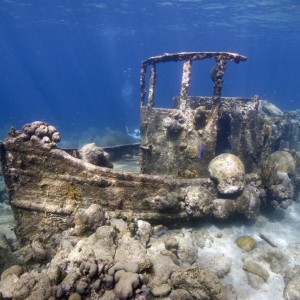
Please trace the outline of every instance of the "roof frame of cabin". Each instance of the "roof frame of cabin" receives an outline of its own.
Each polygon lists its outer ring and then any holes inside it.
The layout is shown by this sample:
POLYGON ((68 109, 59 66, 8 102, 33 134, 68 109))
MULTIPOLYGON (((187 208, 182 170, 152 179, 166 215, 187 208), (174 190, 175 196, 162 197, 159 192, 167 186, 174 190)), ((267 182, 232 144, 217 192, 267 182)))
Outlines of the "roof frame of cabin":
POLYGON ((236 53, 224 52, 182 52, 173 54, 166 53, 162 55, 151 57, 143 61, 141 66, 140 81, 140 98, 141 106, 145 106, 146 88, 146 76, 147 68, 150 67, 150 79, 148 93, 148 100, 147 107, 154 107, 155 103, 154 99, 156 78, 156 64, 161 63, 183 61, 183 67, 180 94, 180 109, 185 109, 191 80, 192 62, 196 60, 215 59, 216 64, 215 69, 215 73, 212 79, 214 84, 213 89, 213 99, 215 104, 219 104, 221 97, 223 82, 223 78, 226 67, 228 61, 232 61, 236 63, 247 60, 247 57, 241 55, 236 53))

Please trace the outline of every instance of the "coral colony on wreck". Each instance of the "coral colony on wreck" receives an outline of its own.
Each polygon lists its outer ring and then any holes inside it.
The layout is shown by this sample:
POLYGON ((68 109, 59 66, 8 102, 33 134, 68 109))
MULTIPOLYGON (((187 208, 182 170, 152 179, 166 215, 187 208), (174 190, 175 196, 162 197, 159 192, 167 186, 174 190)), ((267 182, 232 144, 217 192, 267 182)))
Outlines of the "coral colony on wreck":
MULTIPOLYGON (((292 205, 299 190, 300 141, 300 113, 293 111, 283 113, 272 104, 259 98, 221 97, 224 73, 230 62, 239 63, 248 60, 245 56, 227 52, 183 52, 152 57, 142 62, 141 71, 140 128, 130 133, 126 125, 126 134, 139 141, 140 173, 119 170, 113 166, 118 159, 136 156, 137 145, 121 145, 103 149, 94 144, 88 144, 79 149, 61 149, 56 145, 60 140, 60 135, 55 127, 44 122, 36 121, 25 125, 19 130, 11 129, 7 139, 0 144, 2 171, 16 223, 15 232, 20 244, 15 252, 7 250, 7 260, 2 269, 9 267, 1 276, 0 291, 5 299, 100 299, 154 299, 237 299, 239 286, 235 286, 236 279, 230 281, 231 263, 229 258, 219 257, 217 266, 200 265, 209 261, 211 253, 204 259, 198 256, 198 248, 204 248, 205 235, 203 230, 188 231, 182 227, 180 235, 169 226, 184 223, 192 228, 195 220, 207 220, 207 216, 221 221, 238 215, 253 220, 260 217, 261 209, 285 209, 292 205), (173 109, 156 108, 154 103, 157 63, 183 62, 182 78, 179 95, 173 98, 173 109), (192 63, 197 60, 213 59, 216 65, 210 73, 213 84, 213 97, 188 96, 189 88, 192 77, 192 63), (146 71, 150 71, 148 92, 146 90, 146 71), (31 286, 27 290, 21 289, 25 285, 31 286)), ((246 259, 241 269, 252 278, 251 286, 260 287, 273 278, 260 260, 246 259)), ((257 243, 253 237, 241 236, 235 243, 244 251, 255 251, 257 243)), ((286 300, 297 289, 292 283, 299 271, 294 270, 295 276, 287 277, 284 291, 286 300)), ((263 247, 277 248, 270 238, 261 232, 260 239, 263 247)), ((276 256, 278 266, 283 263, 280 253, 272 251, 271 256, 276 256)))

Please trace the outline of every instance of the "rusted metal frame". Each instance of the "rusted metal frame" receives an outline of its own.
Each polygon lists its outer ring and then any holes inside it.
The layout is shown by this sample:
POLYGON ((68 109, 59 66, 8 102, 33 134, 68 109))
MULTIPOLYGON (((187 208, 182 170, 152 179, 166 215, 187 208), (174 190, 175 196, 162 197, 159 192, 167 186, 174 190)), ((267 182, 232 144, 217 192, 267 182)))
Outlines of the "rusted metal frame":
POLYGON ((217 104, 220 102, 221 95, 222 91, 224 73, 226 70, 226 68, 228 57, 224 56, 225 55, 222 55, 215 57, 216 63, 216 74, 213 79, 214 83, 213 98, 214 103, 217 104))
POLYGON ((156 64, 154 63, 152 65, 151 63, 151 68, 150 81, 149 86, 148 103, 147 107, 154 107, 154 88, 156 80, 156 64))
POLYGON ((191 65, 193 60, 201 60, 209 58, 215 58, 217 65, 217 73, 214 82, 214 89, 213 96, 215 103, 219 102, 220 100, 222 88, 224 71, 226 70, 226 65, 228 60, 238 63, 241 61, 246 61, 247 57, 240 55, 236 53, 222 52, 183 52, 179 53, 171 54, 166 53, 160 56, 151 57, 148 59, 142 62, 140 84, 140 97, 141 105, 144 106, 145 104, 145 97, 146 93, 145 82, 145 77, 148 64, 151 65, 151 71, 149 88, 148 101, 148 107, 154 107, 154 88, 156 80, 156 64, 161 62, 180 61, 184 61, 183 72, 180 96, 181 107, 185 107, 184 101, 186 101, 188 89, 190 85, 191 73, 191 65), (189 71, 187 71, 188 67, 184 64, 189 61, 190 66, 189 71), (190 79, 186 80, 187 73, 189 78, 190 79))
POLYGON ((145 105, 145 101, 146 89, 146 78, 147 64, 142 64, 140 74, 140 105, 143 106, 145 105))
POLYGON ((189 87, 190 89, 191 76, 192 60, 190 59, 191 60, 184 61, 183 68, 181 85, 180 98, 180 108, 181 110, 185 110, 186 108, 187 99, 188 95, 189 87))
POLYGON ((180 52, 182 53, 178 53, 172 54, 166 53, 162 55, 158 56, 151 57, 144 61, 143 60, 143 64, 147 64, 147 65, 155 63, 174 61, 175 61, 200 60, 221 56, 236 63, 238 63, 241 61, 246 61, 247 57, 240 55, 236 53, 222 52, 180 52))

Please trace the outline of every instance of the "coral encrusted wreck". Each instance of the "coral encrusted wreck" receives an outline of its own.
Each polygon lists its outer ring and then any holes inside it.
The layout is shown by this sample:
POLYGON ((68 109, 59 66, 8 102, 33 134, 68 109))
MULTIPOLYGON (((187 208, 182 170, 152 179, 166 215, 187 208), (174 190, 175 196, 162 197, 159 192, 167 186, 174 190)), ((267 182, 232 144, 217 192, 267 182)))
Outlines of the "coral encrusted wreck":
MULTIPOLYGON (((140 174, 112 169, 116 147, 103 150, 92 143, 79 149, 61 149, 56 146, 61 137, 54 127, 44 122, 35 122, 26 125, 20 130, 11 129, 8 138, 0 144, 1 165, 9 198, 16 222, 15 231, 20 245, 11 255, 11 265, 16 264, 1 274, 0 293, 7 299, 100 299, 150 299, 154 298, 173 299, 234 299, 234 287, 222 284, 220 279, 230 271, 230 262, 217 270, 218 275, 199 266, 197 249, 191 233, 183 229, 180 236, 171 235, 164 226, 182 220, 186 222, 207 217, 225 219, 235 215, 242 215, 249 219, 256 219, 262 207, 285 208, 291 205, 299 189, 300 111, 282 112, 271 103, 254 98, 222 98, 221 93, 224 73, 228 62, 238 63, 247 60, 243 55, 225 52, 195 52, 189 53, 166 54, 150 58, 142 63, 141 74, 141 142, 140 146, 141 166, 140 174), (174 107, 170 109, 156 108, 154 104, 154 90, 156 78, 156 64, 169 61, 183 61, 183 72, 180 96, 174 98, 174 107), (213 75, 213 97, 188 97, 188 89, 190 85, 192 61, 212 58, 215 64, 213 75), (150 65, 151 71, 147 105, 145 99, 145 74, 150 65)), ((127 155, 130 148, 126 146, 127 155)))

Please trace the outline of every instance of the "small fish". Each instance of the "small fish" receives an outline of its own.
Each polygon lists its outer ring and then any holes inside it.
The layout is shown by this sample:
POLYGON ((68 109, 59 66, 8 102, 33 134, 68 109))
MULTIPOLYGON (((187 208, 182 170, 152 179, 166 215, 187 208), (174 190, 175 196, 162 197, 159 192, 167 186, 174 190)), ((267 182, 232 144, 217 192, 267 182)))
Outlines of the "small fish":
POLYGON ((159 237, 167 233, 167 230, 164 228, 160 230, 153 235, 155 237, 159 237))
POLYGON ((202 143, 199 147, 198 154, 198 158, 202 159, 202 158, 204 154, 204 144, 202 143))

